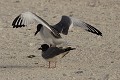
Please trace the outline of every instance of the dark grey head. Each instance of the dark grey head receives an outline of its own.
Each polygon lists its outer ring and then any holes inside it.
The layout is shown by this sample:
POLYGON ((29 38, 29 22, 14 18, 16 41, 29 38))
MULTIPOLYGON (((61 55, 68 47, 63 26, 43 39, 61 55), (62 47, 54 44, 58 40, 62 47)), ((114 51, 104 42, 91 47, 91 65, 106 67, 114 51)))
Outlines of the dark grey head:
POLYGON ((46 51, 49 47, 49 45, 47 44, 42 44, 40 48, 39 49, 39 50, 46 51))
POLYGON ((44 26, 42 24, 38 24, 37 27, 37 32, 36 30, 35 35, 42 29, 40 28, 44 26))

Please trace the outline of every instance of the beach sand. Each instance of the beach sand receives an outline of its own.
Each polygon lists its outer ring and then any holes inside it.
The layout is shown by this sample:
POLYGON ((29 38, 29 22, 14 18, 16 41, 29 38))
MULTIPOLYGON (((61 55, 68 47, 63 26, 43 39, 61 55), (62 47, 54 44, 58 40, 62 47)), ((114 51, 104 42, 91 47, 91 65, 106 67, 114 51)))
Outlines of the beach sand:
POLYGON ((0 80, 120 80, 120 1, 118 0, 1 0, 0 3, 0 58, 0 80), (60 21, 62 15, 72 16, 79 19, 92 25, 98 29, 103 33, 102 37, 88 32, 82 29, 77 27, 73 28, 73 30, 69 32, 69 35, 65 36, 63 34, 63 38, 69 42, 71 46, 76 48, 76 50, 72 51, 57 63, 57 67, 55 68, 50 68, 52 69, 47 68, 47 62, 41 57, 41 53, 38 49, 43 42, 43 41, 39 34, 35 36, 34 35, 34 34, 36 30, 36 24, 32 24, 28 26, 23 28, 13 29, 11 24, 15 17, 19 15, 20 13, 30 11, 36 13, 37 15, 41 17, 48 22, 48 23, 53 25, 60 21), (29 55, 34 55, 36 56, 32 58, 28 58, 29 55))

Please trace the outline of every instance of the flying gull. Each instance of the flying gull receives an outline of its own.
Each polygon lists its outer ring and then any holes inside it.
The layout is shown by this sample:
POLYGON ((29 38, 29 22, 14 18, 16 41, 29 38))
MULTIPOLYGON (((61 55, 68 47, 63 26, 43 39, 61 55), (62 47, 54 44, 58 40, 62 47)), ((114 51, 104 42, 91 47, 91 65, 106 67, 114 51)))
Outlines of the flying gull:
POLYGON ((36 35, 39 31, 40 33, 40 34, 44 41, 48 44, 54 46, 61 44, 65 42, 64 39, 63 40, 60 34, 61 33, 65 35, 67 35, 70 28, 74 27, 72 26, 77 26, 82 28, 89 32, 102 36, 102 34, 99 30, 92 26, 82 21, 81 21, 78 19, 67 16, 62 16, 61 21, 54 25, 49 25, 45 20, 38 16, 34 13, 30 12, 25 12, 23 13, 22 13, 14 19, 13 23, 12 24, 13 28, 23 27, 28 26, 28 25, 34 23, 32 22, 37 22, 38 26, 37 24, 37 30, 35 34, 36 35))

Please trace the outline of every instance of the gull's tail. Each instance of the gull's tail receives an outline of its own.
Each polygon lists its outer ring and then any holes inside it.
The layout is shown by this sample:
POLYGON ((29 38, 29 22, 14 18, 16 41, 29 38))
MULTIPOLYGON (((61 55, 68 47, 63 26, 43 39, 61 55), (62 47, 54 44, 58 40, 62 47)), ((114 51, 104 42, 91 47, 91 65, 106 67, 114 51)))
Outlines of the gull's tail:
POLYGON ((68 47, 64 50, 66 51, 75 50, 77 48, 68 47))

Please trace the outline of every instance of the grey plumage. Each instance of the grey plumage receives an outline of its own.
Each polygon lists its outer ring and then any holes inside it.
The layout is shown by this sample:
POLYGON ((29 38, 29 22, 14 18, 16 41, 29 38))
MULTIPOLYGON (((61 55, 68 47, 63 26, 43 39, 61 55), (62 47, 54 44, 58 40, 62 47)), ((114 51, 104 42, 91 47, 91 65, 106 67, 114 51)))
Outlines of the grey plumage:
POLYGON ((78 19, 66 16, 62 16, 61 21, 55 25, 54 24, 54 28, 58 31, 60 32, 58 33, 63 33, 65 35, 69 34, 68 33, 69 28, 74 27, 72 26, 77 26, 82 28, 88 31, 98 35, 102 36, 102 34, 99 30, 88 24, 82 21, 81 21, 78 19))
MULTIPOLYGON (((41 48, 38 49, 41 50, 42 50, 42 57, 50 63, 50 61, 51 62, 55 62, 56 63, 58 59, 64 58, 63 57, 67 54, 68 54, 70 50, 74 50, 76 48, 68 47, 65 48, 61 47, 50 47, 46 44, 41 45, 41 48)), ((49 63, 49 68, 50 66, 50 65, 49 63)))

